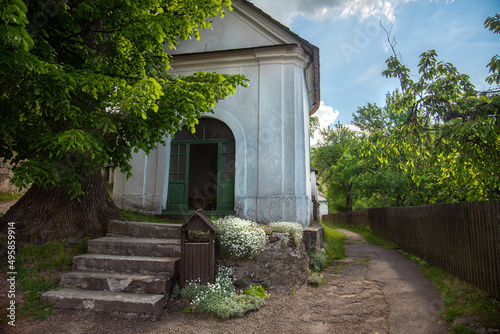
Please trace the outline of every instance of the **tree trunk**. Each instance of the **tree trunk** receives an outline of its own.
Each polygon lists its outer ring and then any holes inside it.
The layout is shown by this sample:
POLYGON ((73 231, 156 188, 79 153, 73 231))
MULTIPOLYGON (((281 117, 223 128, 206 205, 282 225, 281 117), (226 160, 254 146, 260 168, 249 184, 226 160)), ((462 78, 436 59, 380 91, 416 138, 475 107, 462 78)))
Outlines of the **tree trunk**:
POLYGON ((352 212, 352 206, 353 202, 352 197, 348 194, 347 193, 346 202, 347 212, 352 212))
POLYGON ((82 189, 86 194, 72 200, 66 189, 62 188, 49 187, 46 189, 33 185, 19 201, 8 210, 4 217, 0 218, 0 229, 5 233, 8 222, 15 222, 15 232, 16 240, 35 242, 69 238, 97 237, 105 235, 108 222, 121 216, 119 209, 112 201, 104 186, 101 171, 96 171, 85 174, 82 183, 82 189))

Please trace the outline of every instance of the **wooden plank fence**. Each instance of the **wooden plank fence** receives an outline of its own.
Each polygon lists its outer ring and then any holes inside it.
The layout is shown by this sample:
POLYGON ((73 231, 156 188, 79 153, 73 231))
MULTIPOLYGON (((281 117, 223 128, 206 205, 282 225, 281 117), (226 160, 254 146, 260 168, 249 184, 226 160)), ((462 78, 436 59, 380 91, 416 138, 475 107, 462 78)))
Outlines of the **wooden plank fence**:
POLYGON ((337 225, 368 226, 377 234, 394 243, 407 252, 415 255, 431 264, 441 268, 462 279, 486 291, 500 301, 500 201, 489 201, 487 202, 475 202, 453 203, 408 207, 397 207, 370 209, 361 210, 342 214, 331 214, 322 216, 323 223, 337 225))

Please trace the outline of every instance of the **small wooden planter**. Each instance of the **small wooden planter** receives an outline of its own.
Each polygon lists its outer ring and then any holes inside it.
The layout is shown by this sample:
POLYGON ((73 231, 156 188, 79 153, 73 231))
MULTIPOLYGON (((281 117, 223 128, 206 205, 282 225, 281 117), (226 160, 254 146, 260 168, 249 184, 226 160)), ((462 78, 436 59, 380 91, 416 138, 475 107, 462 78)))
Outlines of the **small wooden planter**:
POLYGON ((199 210, 192 215, 180 228, 181 234, 181 250, 180 273, 180 284, 181 288, 189 281, 195 280, 202 284, 214 283, 215 269, 215 234, 217 230, 216 226, 199 210))

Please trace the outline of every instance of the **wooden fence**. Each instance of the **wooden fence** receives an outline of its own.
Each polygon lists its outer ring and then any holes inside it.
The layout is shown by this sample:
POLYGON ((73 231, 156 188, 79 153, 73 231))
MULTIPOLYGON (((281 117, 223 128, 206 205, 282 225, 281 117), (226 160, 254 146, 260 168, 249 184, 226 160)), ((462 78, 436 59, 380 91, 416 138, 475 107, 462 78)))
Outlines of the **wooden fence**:
POLYGON ((394 243, 407 252, 415 255, 431 264, 441 268, 462 279, 488 292, 500 301, 500 201, 440 204, 411 207, 397 207, 370 209, 341 214, 332 214, 321 216, 324 223, 336 225, 368 226, 377 234, 394 243))

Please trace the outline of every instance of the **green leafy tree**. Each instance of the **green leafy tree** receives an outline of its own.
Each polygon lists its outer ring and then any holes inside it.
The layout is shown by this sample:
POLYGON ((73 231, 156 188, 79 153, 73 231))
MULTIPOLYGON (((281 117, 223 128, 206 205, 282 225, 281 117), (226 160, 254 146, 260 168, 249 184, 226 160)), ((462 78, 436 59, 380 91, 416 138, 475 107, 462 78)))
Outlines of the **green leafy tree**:
POLYGON ((358 107, 357 111, 353 114, 353 124, 362 130, 366 134, 380 133, 386 135, 391 133, 396 128, 403 124, 407 117, 406 113, 399 112, 393 109, 392 105, 401 99, 401 93, 396 89, 393 93, 386 93, 385 106, 381 107, 376 104, 368 103, 366 106, 358 107))
POLYGON ((231 0, 146 0, 130 1, 87 0, 71 1, 0 0, 0 156, 11 161, 16 185, 30 189, 3 217, 3 222, 15 221, 19 238, 30 235, 45 239, 102 235, 109 219, 119 217, 119 211, 105 191, 100 172, 102 166, 111 165, 130 175, 132 152, 142 150, 149 152, 184 125, 194 128, 201 113, 210 112, 218 100, 234 93, 238 85, 246 85, 244 76, 200 72, 187 76, 172 76, 169 72, 169 47, 173 48, 180 39, 199 38, 199 30, 210 28, 210 18, 224 15, 224 7, 231 11, 231 0))
POLYGON ((338 123, 333 126, 321 131, 322 139, 317 147, 312 148, 312 163, 314 167, 318 169, 323 183, 326 184, 327 191, 326 195, 329 202, 329 207, 341 211, 352 211, 353 205, 353 179, 359 172, 359 166, 352 160, 356 160, 359 135, 353 130, 347 126, 338 123))
MULTIPOLYGON (((497 88, 483 93, 476 91, 468 76, 459 72, 452 64, 438 60, 434 49, 421 54, 418 68, 420 76, 415 80, 410 71, 400 60, 396 53, 387 60, 388 69, 383 72, 386 77, 399 79, 402 91, 402 98, 391 104, 391 108, 407 116, 405 123, 393 131, 392 136, 380 138, 379 145, 385 146, 387 152, 394 154, 402 150, 413 153, 400 163, 403 170, 412 172, 412 178, 418 185, 431 173, 440 170, 435 181, 464 194, 462 199, 460 195, 455 199, 479 200, 496 199, 500 197, 500 159, 498 153, 500 149, 500 123, 499 119, 500 97, 497 88)), ((492 74, 486 81, 498 83, 500 69, 498 65, 498 56, 494 56, 489 65, 492 74)), ((497 34, 500 19, 497 15, 487 19, 485 25, 497 34)))
MULTIPOLYGON (((387 93, 385 106, 381 107, 371 103, 359 108, 353 115, 354 123, 360 128, 364 130, 365 136, 360 154, 359 160, 372 158, 372 167, 367 172, 360 175, 356 181, 356 186, 359 190, 359 197, 363 199, 363 204, 370 207, 417 205, 444 202, 457 198, 458 193, 445 185, 437 182, 441 173, 441 168, 430 164, 420 156, 412 151, 406 150, 405 145, 395 140, 393 133, 406 124, 409 115, 408 110, 395 111, 394 106, 403 97, 397 89, 394 93, 387 93), (383 145, 389 141, 394 145, 383 145), (414 175, 418 175, 418 179, 414 179, 414 175)), ((420 142, 420 151, 427 151, 433 143, 420 142)))

